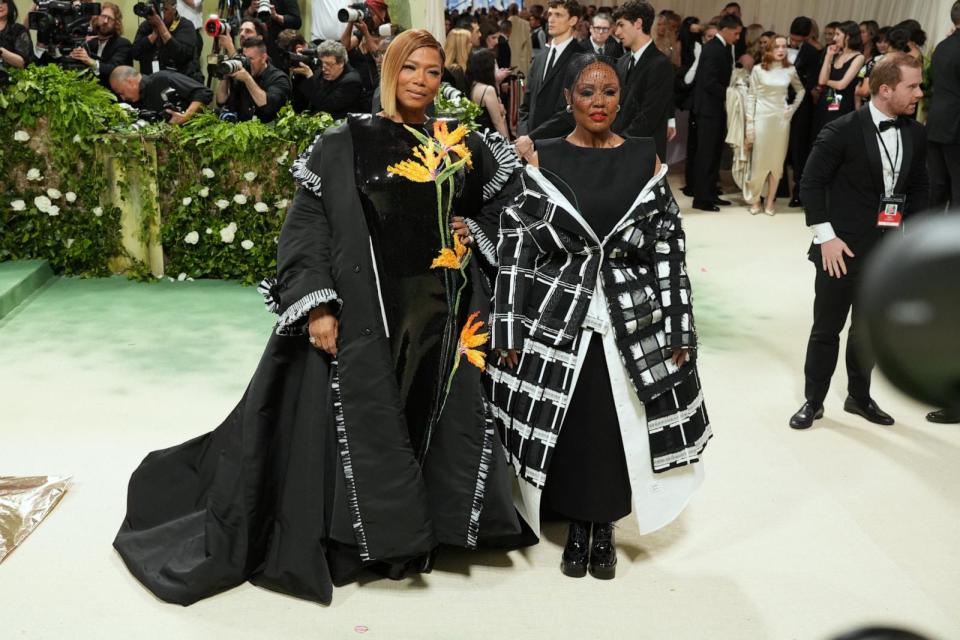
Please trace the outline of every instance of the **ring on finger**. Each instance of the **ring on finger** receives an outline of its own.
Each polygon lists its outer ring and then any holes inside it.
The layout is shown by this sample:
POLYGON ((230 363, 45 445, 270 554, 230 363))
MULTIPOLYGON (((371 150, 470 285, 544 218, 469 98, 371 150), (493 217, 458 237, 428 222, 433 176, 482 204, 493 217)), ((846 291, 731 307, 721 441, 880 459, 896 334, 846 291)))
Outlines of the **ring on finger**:
POLYGON ((316 346, 317 344, 317 340, 313 335, 309 336, 309 343, 312 345, 316 346))

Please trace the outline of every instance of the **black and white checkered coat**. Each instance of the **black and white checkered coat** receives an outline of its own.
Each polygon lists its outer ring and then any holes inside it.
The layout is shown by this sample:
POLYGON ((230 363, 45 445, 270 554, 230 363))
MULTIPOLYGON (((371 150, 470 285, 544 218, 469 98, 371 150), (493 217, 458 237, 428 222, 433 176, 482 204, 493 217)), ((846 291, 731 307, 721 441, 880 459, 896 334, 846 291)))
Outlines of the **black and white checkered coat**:
POLYGON ((632 206, 606 238, 599 238, 579 213, 535 167, 526 168, 523 193, 501 215, 494 313, 491 317, 492 347, 521 351, 520 363, 514 370, 491 363, 488 368, 491 401, 508 451, 521 476, 539 488, 545 484, 547 468, 571 397, 583 327, 597 321, 587 313, 598 286, 603 291, 616 344, 637 395, 646 408, 653 471, 660 472, 697 461, 711 434, 696 367, 696 335, 692 313, 690 283, 685 270, 685 240, 678 206, 666 182, 666 167, 641 190, 632 206), (672 350, 679 347, 690 348, 691 359, 679 368, 671 360, 672 350))

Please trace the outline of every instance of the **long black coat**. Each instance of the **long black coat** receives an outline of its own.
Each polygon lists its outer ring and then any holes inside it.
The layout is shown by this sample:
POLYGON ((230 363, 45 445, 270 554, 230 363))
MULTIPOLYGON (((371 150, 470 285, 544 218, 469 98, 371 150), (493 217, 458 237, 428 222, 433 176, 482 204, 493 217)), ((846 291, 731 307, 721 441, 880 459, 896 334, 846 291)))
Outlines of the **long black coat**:
POLYGON ((658 156, 662 159, 666 159, 666 144, 667 124, 674 111, 673 96, 674 68, 665 55, 651 42, 628 75, 627 71, 632 54, 625 55, 617 62, 622 87, 621 107, 613 126, 614 131, 620 135, 632 137, 649 137, 654 139, 658 156))
MULTIPOLYGON (((801 198, 805 206, 807 226, 830 221, 837 236, 849 246, 855 257, 846 259, 850 270, 858 270, 872 249, 883 238, 884 228, 876 226, 879 203, 885 192, 881 156, 876 130, 868 106, 848 114, 826 125, 819 135, 807 162, 800 187, 801 198)), ((901 168, 895 192, 906 194, 905 217, 924 211, 928 207, 930 183, 926 165, 926 136, 924 126, 908 118, 901 118, 902 154, 901 168)), ((809 250, 809 257, 816 265, 821 263, 820 245, 813 243, 809 250)))
POLYGON ((721 117, 725 115, 726 89, 730 83, 733 67, 732 50, 731 46, 725 45, 719 35, 703 46, 696 74, 696 81, 694 87, 694 112, 699 115, 721 117))

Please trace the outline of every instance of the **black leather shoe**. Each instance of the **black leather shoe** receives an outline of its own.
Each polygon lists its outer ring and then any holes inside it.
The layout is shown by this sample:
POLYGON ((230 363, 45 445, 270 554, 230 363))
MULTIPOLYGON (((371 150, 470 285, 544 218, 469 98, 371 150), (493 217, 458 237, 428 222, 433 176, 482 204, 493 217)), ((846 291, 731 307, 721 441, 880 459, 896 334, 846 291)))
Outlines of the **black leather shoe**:
POLYGON ((732 202, 722 199, 718 197, 714 200, 714 204, 720 206, 728 206, 732 205, 732 202))
POLYGON ((931 412, 926 415, 926 420, 933 423, 944 424, 960 424, 960 414, 945 409, 935 411, 931 412))
POLYGON ((872 399, 868 401, 865 405, 858 402, 853 398, 848 396, 845 401, 843 409, 850 413, 858 415, 873 423, 888 426, 893 425, 895 422, 893 418, 880 409, 872 399))
POLYGON ((824 413, 823 404, 817 405, 807 400, 802 406, 791 418, 789 422, 790 427, 796 429, 807 429, 811 427, 814 421, 823 417, 824 413))
POLYGON ((590 574, 595 578, 605 580, 615 578, 617 558, 613 532, 614 528, 613 523, 593 523, 589 568, 590 574))
POLYGON ((692 208, 703 211, 714 212, 719 212, 720 210, 718 206, 712 203, 705 203, 700 201, 694 200, 692 204, 692 208))
POLYGON ((685 196, 693 198, 695 195, 694 189, 688 186, 686 186, 681 189, 681 191, 685 196))
POLYGON ((562 557, 561 570, 564 575, 575 578, 580 578, 586 575, 589 557, 590 537, 590 523, 582 521, 572 521, 569 526, 568 536, 562 557))
POLYGON ((789 201, 788 206, 791 208, 801 208, 804 206, 799 198, 795 196, 789 201))

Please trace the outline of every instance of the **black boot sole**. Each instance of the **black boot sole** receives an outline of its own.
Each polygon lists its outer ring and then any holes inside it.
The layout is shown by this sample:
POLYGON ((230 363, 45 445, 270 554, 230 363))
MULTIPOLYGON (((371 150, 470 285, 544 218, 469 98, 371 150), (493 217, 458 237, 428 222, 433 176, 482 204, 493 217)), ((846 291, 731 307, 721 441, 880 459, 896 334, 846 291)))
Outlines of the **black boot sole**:
POLYGON ((590 565, 589 572, 594 579, 607 580, 615 578, 616 570, 616 565, 605 567, 597 567, 593 565, 590 565))
POLYGON ((573 578, 582 578, 586 576, 587 572, 587 568, 586 564, 574 563, 563 561, 561 563, 561 571, 565 576, 573 578))

